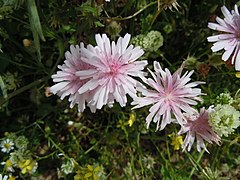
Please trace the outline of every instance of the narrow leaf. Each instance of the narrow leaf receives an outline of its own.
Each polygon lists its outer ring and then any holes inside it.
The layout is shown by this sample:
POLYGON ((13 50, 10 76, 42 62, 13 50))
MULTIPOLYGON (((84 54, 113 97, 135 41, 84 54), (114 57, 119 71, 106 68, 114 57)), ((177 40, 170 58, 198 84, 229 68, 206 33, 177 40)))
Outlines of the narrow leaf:
POLYGON ((29 12, 30 24, 32 21, 33 26, 36 30, 40 38, 44 41, 45 41, 45 39, 43 33, 42 28, 39 17, 36 5, 35 0, 27 0, 28 12, 29 12))
POLYGON ((7 104, 6 102, 5 104, 7 97, 7 91, 5 85, 1 76, 0 77, 0 108, 1 110, 1 106, 6 106, 7 104))
POLYGON ((35 0, 27 0, 27 4, 29 17, 30 25, 32 31, 34 42, 35 47, 37 52, 38 60, 41 61, 41 54, 40 47, 40 43, 39 36, 44 42, 45 40, 45 39, 43 35, 42 29, 38 14, 37 8, 35 2, 35 0))

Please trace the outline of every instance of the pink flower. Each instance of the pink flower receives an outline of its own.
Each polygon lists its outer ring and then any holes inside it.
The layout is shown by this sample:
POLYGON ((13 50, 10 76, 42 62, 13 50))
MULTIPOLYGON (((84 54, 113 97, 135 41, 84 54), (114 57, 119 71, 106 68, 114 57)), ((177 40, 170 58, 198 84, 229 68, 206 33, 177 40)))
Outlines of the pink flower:
POLYGON ((220 31, 220 34, 218 35, 211 36, 207 38, 209 42, 215 42, 211 48, 213 52, 216 52, 220 50, 224 49, 225 51, 222 56, 222 60, 227 61, 230 57, 231 59, 231 63, 235 65, 235 69, 239 71, 240 69, 240 45, 239 47, 240 41, 240 17, 237 5, 236 4, 234 8, 235 9, 230 12, 229 11, 224 5, 221 9, 221 10, 225 18, 223 19, 222 19, 218 17, 216 19, 217 23, 208 23, 208 27, 211 29, 215 30, 220 31))
POLYGON ((97 46, 88 45, 87 48, 81 48, 81 52, 83 57, 82 60, 93 67, 85 70, 80 70, 75 74, 82 80, 89 79, 78 91, 81 95, 90 91, 94 91, 88 105, 93 108, 101 109, 103 105, 107 105, 112 106, 115 100, 119 103, 121 107, 125 106, 127 102, 127 94, 131 96, 132 98, 136 97, 136 86, 138 82, 133 77, 143 76, 144 72, 142 71, 147 64, 147 61, 135 61, 144 54, 143 50, 139 47, 133 47, 133 45, 128 46, 130 39, 130 35, 126 34, 123 38, 121 36, 118 40, 117 43, 113 42, 111 44, 108 37, 104 33, 101 37, 98 33, 96 37, 97 46))
POLYGON ((211 110, 212 109, 205 110, 205 108, 201 108, 200 113, 198 113, 198 112, 192 115, 186 114, 185 113, 186 120, 187 118, 187 123, 182 126, 182 127, 178 134, 180 134, 187 133, 187 134, 183 143, 182 147, 185 152, 186 147, 189 152, 195 140, 195 136, 196 137, 197 145, 197 150, 200 152, 202 148, 208 152, 208 151, 204 143, 204 140, 210 143, 212 143, 214 142, 219 145, 220 143, 220 137, 214 132, 212 128, 209 124, 208 119, 209 121, 209 114, 211 110))
MULTIPOLYGON (((82 57, 80 52, 80 48, 77 44, 77 46, 70 45, 70 53, 68 50, 65 54, 66 60, 65 60, 63 65, 57 67, 61 70, 57 72, 57 74, 52 75, 52 77, 53 81, 57 83, 51 87, 50 90, 53 94, 57 94, 59 96, 63 99, 70 94, 69 99, 70 103, 71 102, 70 106, 71 108, 76 104, 78 104, 78 108, 79 112, 83 112, 85 108, 85 103, 89 96, 89 92, 79 94, 78 91, 83 85, 85 82, 86 84, 87 79, 82 80, 77 76, 75 75, 76 71, 90 69, 88 68, 92 68, 92 66, 82 61, 82 57)), ((84 45, 81 43, 80 45, 82 49, 84 45)))
POLYGON ((202 95, 201 89, 194 87, 204 82, 195 82, 187 83, 191 80, 190 77, 193 73, 193 71, 187 72, 181 77, 182 67, 172 75, 167 68, 163 71, 159 63, 155 61, 154 63, 154 67, 155 73, 149 70, 153 78, 154 79, 148 78, 149 79, 142 78, 145 83, 149 85, 152 89, 148 89, 139 87, 139 91, 142 92, 143 97, 139 97, 135 99, 132 105, 137 105, 133 108, 138 108, 149 105, 154 105, 149 109, 150 113, 146 118, 147 126, 148 128, 151 122, 152 121, 157 123, 157 131, 159 128, 160 120, 161 122, 160 130, 164 129, 166 125, 171 123, 173 121, 172 116, 176 118, 177 122, 182 126, 186 121, 182 113, 185 112, 192 114, 196 112, 196 110, 190 106, 192 105, 196 105, 198 101, 202 100, 197 96, 202 95))

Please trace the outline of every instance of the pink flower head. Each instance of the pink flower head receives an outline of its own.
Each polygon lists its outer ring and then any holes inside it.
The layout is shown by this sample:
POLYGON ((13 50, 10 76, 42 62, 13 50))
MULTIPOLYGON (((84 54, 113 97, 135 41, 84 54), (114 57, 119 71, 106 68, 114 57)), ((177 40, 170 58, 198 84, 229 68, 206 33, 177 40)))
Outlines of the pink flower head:
POLYGON ((97 34, 95 38, 96 38, 97 46, 88 45, 87 48, 81 48, 81 52, 83 57, 82 59, 85 63, 90 64, 92 68, 87 69, 83 70, 79 70, 76 74, 81 80, 89 79, 87 83, 82 86, 78 91, 81 94, 88 93, 86 92, 92 91, 94 92, 89 102, 89 106, 96 109, 101 109, 103 105, 107 105, 111 106, 114 102, 115 99, 122 107, 126 105, 127 101, 127 94, 131 96, 132 98, 136 97, 136 86, 138 81, 132 77, 137 77, 141 76, 145 73, 142 71, 147 64, 147 61, 135 61, 144 54, 143 50, 139 47, 133 47, 133 45, 128 46, 130 39, 130 35, 126 34, 123 38, 121 36, 118 40, 116 44, 115 42, 110 43, 110 41, 106 34, 101 35, 97 34))
MULTIPOLYGON (((90 69, 88 68, 92 68, 90 64, 85 63, 82 59, 80 51, 80 47, 77 45, 75 46, 71 45, 70 48, 70 53, 68 50, 65 54, 66 60, 65 60, 63 65, 57 67, 61 70, 52 76, 53 81, 57 83, 51 87, 50 90, 53 94, 57 94, 59 96, 63 99, 70 94, 69 99, 70 103, 71 102, 70 106, 71 108, 76 104, 78 104, 78 108, 79 112, 83 112, 85 108, 85 103, 89 96, 89 92, 84 93, 79 95, 78 91, 83 84, 86 83, 87 79, 82 80, 81 81, 79 77, 75 75, 76 71, 90 69)), ((81 45, 80 43, 81 49, 84 45, 81 43, 81 45)))
POLYGON ((212 128, 209 124, 208 119, 209 121, 209 114, 211 110, 212 109, 205 110, 205 108, 201 108, 200 113, 197 112, 197 113, 191 115, 187 114, 185 114, 187 121, 187 123, 182 126, 182 127, 178 134, 180 134, 187 133, 187 134, 183 143, 182 147, 185 152, 186 147, 189 152, 195 140, 195 136, 196 137, 197 143, 197 150, 200 152, 202 148, 208 152, 208 151, 204 143, 204 140, 210 143, 212 143, 214 142, 219 145, 220 143, 220 137, 214 132, 212 128))
POLYGON ((196 105, 198 101, 202 100, 197 96, 202 95, 201 89, 194 87, 204 82, 195 82, 187 83, 191 80, 190 77, 193 73, 193 71, 187 72, 182 76, 181 75, 182 67, 172 75, 166 67, 164 72, 159 63, 155 61, 154 64, 154 68, 155 72, 149 71, 154 79, 149 78, 147 79, 142 78, 145 83, 149 85, 152 89, 151 90, 144 88, 140 87, 139 90, 144 97, 139 97, 135 99, 132 105, 137 105, 133 108, 138 108, 149 105, 154 104, 149 110, 150 114, 146 117, 147 127, 149 127, 151 121, 157 123, 157 130, 159 129, 159 125, 161 120, 160 130, 164 129, 166 125, 171 123, 173 121, 172 116, 176 118, 177 122, 182 126, 186 120, 183 115, 183 112, 194 114, 196 110, 190 106, 192 105, 196 105))
POLYGON ((225 18, 223 19, 222 19, 218 17, 216 19, 217 23, 208 23, 208 27, 211 29, 216 30, 222 32, 218 35, 211 36, 207 38, 209 42, 215 42, 211 48, 213 52, 216 52, 220 50, 224 49, 225 51, 222 56, 222 60, 227 61, 230 57, 232 55, 231 59, 231 63, 235 65, 235 69, 239 71, 240 69, 240 45, 239 47, 240 41, 240 17, 237 5, 236 4, 234 8, 235 9, 230 12, 229 11, 224 5, 221 9, 221 10, 225 18))

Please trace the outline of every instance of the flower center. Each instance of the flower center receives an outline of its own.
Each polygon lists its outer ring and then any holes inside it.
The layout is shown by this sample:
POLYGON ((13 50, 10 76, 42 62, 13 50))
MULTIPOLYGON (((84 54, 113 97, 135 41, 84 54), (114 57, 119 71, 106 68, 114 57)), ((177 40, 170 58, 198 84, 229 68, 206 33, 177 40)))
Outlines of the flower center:
POLYGON ((172 100, 173 98, 172 93, 170 92, 165 92, 165 94, 164 95, 166 100, 172 100))
POLYGON ((172 99, 172 95, 170 94, 166 94, 166 99, 167 99, 171 100, 172 99))
POLYGON ((12 162, 9 160, 7 160, 6 163, 6 167, 12 167, 12 162))
POLYGON ((12 146, 8 143, 7 143, 3 145, 5 146, 4 147, 7 149, 8 149, 12 146))
POLYGON ((113 76, 118 74, 119 72, 119 68, 120 68, 118 64, 113 63, 109 65, 109 70, 107 74, 109 75, 113 75, 113 76))

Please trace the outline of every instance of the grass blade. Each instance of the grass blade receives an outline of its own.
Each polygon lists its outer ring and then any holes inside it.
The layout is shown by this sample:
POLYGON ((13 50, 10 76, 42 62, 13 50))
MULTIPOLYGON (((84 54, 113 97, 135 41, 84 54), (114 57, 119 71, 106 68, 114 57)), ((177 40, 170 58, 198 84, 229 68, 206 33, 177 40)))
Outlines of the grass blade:
POLYGON ((36 5, 35 0, 27 0, 27 5, 29 17, 30 24, 31 30, 33 34, 34 42, 37 51, 38 59, 40 62, 41 60, 40 43, 39 36, 41 39, 41 40, 45 41, 45 39, 43 33, 42 28, 39 17, 36 5))

